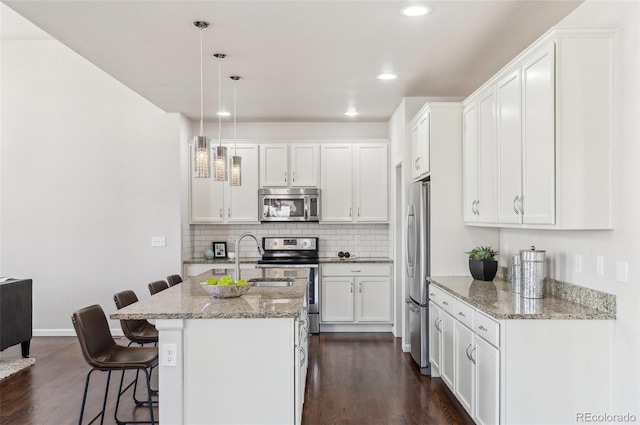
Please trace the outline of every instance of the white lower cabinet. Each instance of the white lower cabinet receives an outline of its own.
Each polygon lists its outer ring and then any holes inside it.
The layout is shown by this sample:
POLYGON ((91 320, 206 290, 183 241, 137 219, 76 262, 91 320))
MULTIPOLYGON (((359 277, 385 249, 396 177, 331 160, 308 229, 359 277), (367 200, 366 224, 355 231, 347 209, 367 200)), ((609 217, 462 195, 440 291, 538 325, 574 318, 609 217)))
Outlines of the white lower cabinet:
POLYGON ((384 265, 357 263, 350 263, 346 264, 329 264, 321 266, 321 276, 320 291, 321 303, 320 319, 321 323, 355 323, 359 324, 374 323, 391 323, 391 282, 389 265, 384 265))
POLYGON ((301 312, 301 317, 296 322, 296 333, 294 353, 295 371, 294 380, 295 384, 295 424, 302 424, 302 418, 308 362, 308 316, 306 308, 301 312))
POLYGON ((441 376, 441 357, 442 335, 442 311, 433 301, 429 301, 429 359, 431 366, 431 376, 436 377, 441 376))
POLYGON ((471 352, 474 348, 473 332, 461 323, 455 322, 454 343, 455 348, 454 355, 454 393, 458 400, 470 416, 474 417, 475 381, 475 369, 472 358, 471 352))
POLYGON ((483 425, 494 424, 499 424, 499 393, 500 359, 500 351, 496 348, 481 338, 476 336, 474 339, 474 349, 472 353, 472 357, 475 363, 475 417, 476 423, 483 425))

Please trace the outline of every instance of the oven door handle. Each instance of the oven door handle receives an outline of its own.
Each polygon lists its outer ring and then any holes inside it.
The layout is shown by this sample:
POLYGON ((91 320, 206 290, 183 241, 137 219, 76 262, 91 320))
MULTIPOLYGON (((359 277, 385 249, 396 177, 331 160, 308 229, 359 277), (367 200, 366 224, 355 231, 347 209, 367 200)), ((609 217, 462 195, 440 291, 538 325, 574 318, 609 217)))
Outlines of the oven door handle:
POLYGON ((260 264, 260 263, 256 265, 256 268, 317 268, 320 266, 317 264, 260 264))

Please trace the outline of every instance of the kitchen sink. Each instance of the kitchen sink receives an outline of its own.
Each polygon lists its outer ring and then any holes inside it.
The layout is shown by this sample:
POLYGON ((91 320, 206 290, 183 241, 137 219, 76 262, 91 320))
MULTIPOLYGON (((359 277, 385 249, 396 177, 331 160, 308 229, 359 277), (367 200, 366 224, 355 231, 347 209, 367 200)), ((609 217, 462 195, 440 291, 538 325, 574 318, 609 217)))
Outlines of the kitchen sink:
POLYGON ((292 279, 270 278, 254 278, 247 281, 256 287, 285 287, 292 286, 294 282, 292 279))

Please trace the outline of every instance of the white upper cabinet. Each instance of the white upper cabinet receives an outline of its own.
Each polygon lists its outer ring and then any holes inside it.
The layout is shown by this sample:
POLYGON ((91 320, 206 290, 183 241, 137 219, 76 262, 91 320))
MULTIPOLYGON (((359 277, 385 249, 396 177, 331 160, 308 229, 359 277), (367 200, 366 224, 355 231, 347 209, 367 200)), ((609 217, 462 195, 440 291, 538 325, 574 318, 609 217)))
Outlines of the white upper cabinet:
POLYGON ((412 176, 413 180, 418 180, 428 175, 430 171, 430 110, 428 105, 421 109, 418 113, 412 120, 410 124, 412 156, 412 176))
POLYGON ((381 223, 388 222, 388 183, 389 179, 388 148, 388 143, 379 143, 363 144, 327 144, 321 146, 321 170, 322 222, 368 222, 381 223))
MULTIPOLYGON (((222 182, 216 181, 212 178, 194 178, 191 174, 190 183, 190 222, 194 224, 239 223, 259 223, 257 198, 258 188, 258 175, 256 171, 258 167, 259 149, 258 145, 252 145, 243 144, 237 146, 237 155, 242 158, 242 186, 230 186, 229 182, 222 182)), ((234 153, 234 145, 225 144, 230 158, 234 153)), ((190 168, 193 175, 193 153, 192 151, 190 168)))
POLYGON ((261 146, 260 175, 260 187, 318 187, 319 156, 318 155, 318 145, 314 144, 266 144, 261 146))
POLYGON ((613 30, 552 29, 517 57, 465 101, 464 138, 465 205, 464 218, 466 224, 545 229, 612 229, 612 182, 611 121, 613 30))
POLYGON ((463 143, 464 179, 465 183, 464 194, 464 218, 466 222, 487 223, 495 223, 497 215, 496 208, 496 113, 495 108, 496 100, 495 89, 491 88, 482 93, 475 99, 465 105, 464 113, 464 132, 463 143))

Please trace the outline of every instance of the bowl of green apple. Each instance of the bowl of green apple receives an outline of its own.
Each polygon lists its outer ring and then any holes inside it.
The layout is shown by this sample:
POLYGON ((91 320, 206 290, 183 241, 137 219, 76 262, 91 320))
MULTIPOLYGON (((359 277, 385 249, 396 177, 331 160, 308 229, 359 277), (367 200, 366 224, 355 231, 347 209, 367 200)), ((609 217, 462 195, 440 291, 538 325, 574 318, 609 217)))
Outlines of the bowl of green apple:
POLYGON ((239 297, 247 293, 251 286, 246 280, 242 279, 236 281, 228 275, 226 275, 217 279, 213 277, 208 278, 207 281, 201 283, 202 288, 211 296, 215 298, 232 298, 239 297))

